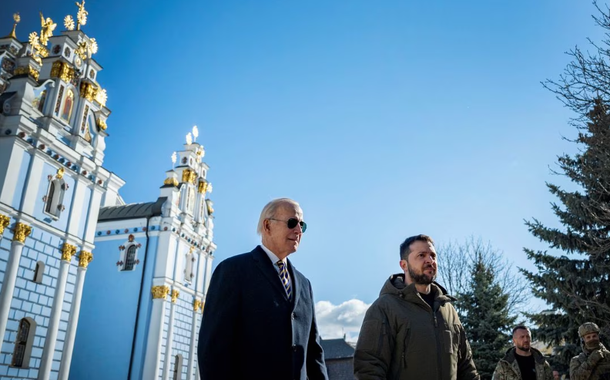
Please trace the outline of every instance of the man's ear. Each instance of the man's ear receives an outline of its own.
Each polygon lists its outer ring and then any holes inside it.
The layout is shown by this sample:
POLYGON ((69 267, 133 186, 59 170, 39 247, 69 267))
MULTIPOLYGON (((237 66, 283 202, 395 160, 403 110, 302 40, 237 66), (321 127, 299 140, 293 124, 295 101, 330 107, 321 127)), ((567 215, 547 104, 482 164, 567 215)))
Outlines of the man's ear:
POLYGON ((408 269, 408 265, 406 260, 402 259, 401 259, 399 263, 399 264, 401 268, 404 271, 408 269))

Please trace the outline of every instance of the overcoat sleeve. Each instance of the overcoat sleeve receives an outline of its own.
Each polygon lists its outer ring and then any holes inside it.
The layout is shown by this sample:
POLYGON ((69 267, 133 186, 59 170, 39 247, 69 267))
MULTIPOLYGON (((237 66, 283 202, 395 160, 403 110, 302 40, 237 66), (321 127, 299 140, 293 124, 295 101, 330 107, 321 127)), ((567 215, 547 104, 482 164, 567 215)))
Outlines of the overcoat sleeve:
POLYGON ((236 340, 239 328, 237 322, 240 315, 240 296, 237 268, 232 268, 231 263, 221 262, 214 272, 208 290, 200 329, 198 345, 198 361, 201 380, 233 379, 232 371, 238 368, 236 349, 236 340))
POLYGON ((326 368, 323 350, 322 348, 315 315, 315 308, 313 300, 313 292, 311 288, 311 285, 308 280, 309 293, 310 292, 312 302, 311 306, 312 320, 308 344, 307 361, 307 376, 309 380, 328 380, 327 368, 326 368))

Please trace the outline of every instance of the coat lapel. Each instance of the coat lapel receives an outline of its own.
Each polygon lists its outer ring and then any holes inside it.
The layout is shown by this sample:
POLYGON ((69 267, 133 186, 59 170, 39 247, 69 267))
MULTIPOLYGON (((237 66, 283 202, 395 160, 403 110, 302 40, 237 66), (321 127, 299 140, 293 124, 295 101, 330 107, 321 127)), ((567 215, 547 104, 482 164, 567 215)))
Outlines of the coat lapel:
MULTIPOLYGON (((251 253, 254 260, 258 268, 275 289, 282 294, 285 300, 288 301, 287 295, 280 278, 269 258, 263 249, 258 245, 251 253)), ((293 289, 293 295, 294 293, 294 287, 293 289)))
POLYGON ((293 305, 293 311, 299 301, 300 289, 300 287, 302 283, 300 279, 301 274, 294 268, 289 260, 288 261, 288 266, 291 278, 292 283, 293 305))

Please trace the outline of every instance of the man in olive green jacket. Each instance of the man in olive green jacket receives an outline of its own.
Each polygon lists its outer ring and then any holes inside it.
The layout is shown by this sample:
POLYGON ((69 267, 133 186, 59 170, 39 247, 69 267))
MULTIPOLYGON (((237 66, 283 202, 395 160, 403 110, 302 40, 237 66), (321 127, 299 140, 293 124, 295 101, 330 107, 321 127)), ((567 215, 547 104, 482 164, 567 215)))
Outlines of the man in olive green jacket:
POLYGON ((527 379, 546 380, 553 380, 552 370, 549 364, 544 358, 543 354, 538 350, 531 346, 531 334, 530 329, 522 325, 513 328, 513 342, 514 346, 509 349, 504 356, 498 363, 493 375, 492 380, 523 380, 527 379))
POLYGON ((425 380, 480 380, 472 358, 471 349, 457 314, 450 302, 452 298, 434 281, 437 271, 436 253, 431 238, 425 235, 416 235, 405 240, 400 249, 401 256, 400 265, 404 273, 391 276, 382 289, 379 297, 368 310, 364 319, 357 344, 354 359, 354 373, 358 380, 404 380, 408 379, 425 380))
POLYGON ((579 335, 581 338, 581 343, 583 352, 579 355, 571 359, 570 366, 570 380, 610 380, 610 353, 600 341, 599 336, 600 329, 594 322, 587 322, 579 327, 579 335))

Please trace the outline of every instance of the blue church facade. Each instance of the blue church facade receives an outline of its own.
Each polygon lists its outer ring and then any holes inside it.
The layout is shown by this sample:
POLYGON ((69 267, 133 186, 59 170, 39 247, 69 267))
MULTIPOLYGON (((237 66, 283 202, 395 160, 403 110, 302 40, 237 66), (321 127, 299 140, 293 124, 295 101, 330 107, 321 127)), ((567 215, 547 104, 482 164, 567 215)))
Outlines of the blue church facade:
POLYGON ((174 165, 161 185, 159 199, 146 203, 126 205, 118 193, 125 181, 103 167, 107 122, 110 111, 106 106, 107 94, 97 80, 101 67, 93 57, 97 49, 97 43, 80 29, 88 20, 84 2, 78 4, 77 15, 64 18, 65 31, 54 37, 55 22, 41 15, 41 31, 30 34, 29 42, 20 42, 16 36, 18 14, 11 33, 0 41, 0 379, 169 379, 197 379, 196 349, 198 328, 213 261, 213 205, 207 194, 212 190, 207 178, 208 167, 202 160, 205 150, 189 135, 183 149, 175 154, 174 165))

